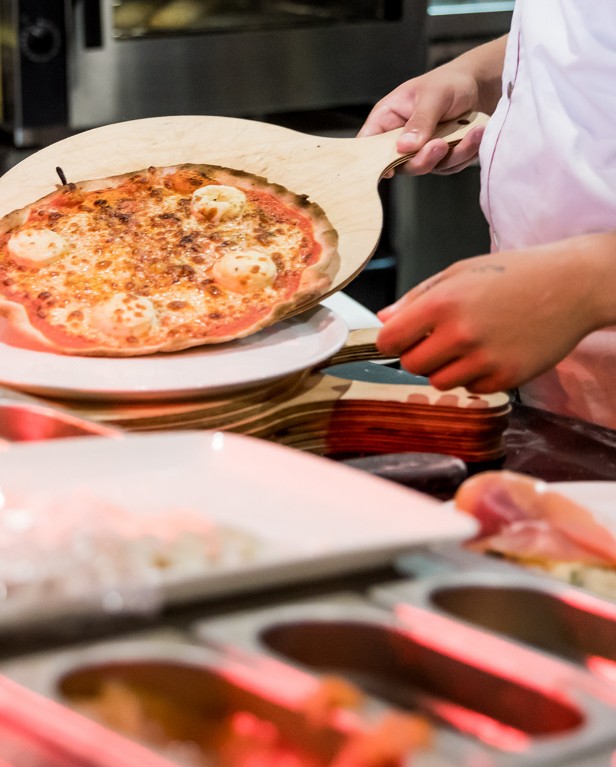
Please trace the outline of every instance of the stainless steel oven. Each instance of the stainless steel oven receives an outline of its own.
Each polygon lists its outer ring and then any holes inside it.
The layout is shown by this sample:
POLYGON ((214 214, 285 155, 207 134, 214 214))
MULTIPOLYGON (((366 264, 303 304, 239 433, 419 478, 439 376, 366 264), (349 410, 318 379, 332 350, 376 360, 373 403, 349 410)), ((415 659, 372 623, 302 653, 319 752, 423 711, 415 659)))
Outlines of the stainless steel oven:
POLYGON ((417 74, 424 62, 425 0, 0 0, 2 87, 2 125, 17 146, 37 145, 64 133, 111 122, 149 116, 184 113, 259 116, 270 113, 372 103, 405 78, 417 74))
POLYGON ((477 45, 504 34, 508 32, 515 3, 515 0, 429 0, 426 34, 428 42, 428 67, 436 66, 443 63, 477 45))

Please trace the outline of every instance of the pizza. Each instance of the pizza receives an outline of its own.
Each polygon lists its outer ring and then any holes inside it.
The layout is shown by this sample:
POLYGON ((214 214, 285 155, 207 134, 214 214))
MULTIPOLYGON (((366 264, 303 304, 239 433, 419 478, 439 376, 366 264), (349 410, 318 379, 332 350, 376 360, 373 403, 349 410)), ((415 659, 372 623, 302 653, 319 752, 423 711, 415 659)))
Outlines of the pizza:
POLYGON ((198 345, 225 342, 250 335, 313 302, 327 292, 337 265, 337 235, 321 208, 309 199, 247 172, 212 165, 187 164, 149 168, 102 179, 67 184, 59 168, 62 183, 53 193, 0 219, 0 313, 19 337, 60 353, 80 355, 130 356, 179 350, 198 345))

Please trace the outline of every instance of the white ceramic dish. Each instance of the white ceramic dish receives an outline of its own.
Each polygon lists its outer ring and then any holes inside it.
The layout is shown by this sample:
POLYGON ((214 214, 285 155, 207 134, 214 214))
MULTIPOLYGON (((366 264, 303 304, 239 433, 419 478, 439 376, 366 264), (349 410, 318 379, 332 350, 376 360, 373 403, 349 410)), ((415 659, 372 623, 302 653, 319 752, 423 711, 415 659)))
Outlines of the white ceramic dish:
POLYGON ((570 481, 568 482, 558 482, 550 483, 550 489, 560 493, 589 509, 597 521, 604 525, 616 536, 616 482, 608 481, 570 481))
POLYGON ((193 396, 213 395, 253 387, 313 367, 338 351, 346 341, 348 329, 343 319, 326 307, 319 307, 300 316, 282 321, 249 337, 225 344, 201 346, 179 352, 125 358, 69 356, 19 347, 8 342, 6 323, 0 319, 0 383, 34 394, 71 399, 138 400, 184 399, 193 396))
MULTIPOLYGON (((64 495, 81 490, 111 506, 121 507, 134 521, 157 518, 183 524, 185 511, 214 522, 217 530, 236 530, 251 541, 249 547, 223 546, 215 562, 182 562, 182 548, 176 549, 174 565, 161 569, 132 567, 135 562, 121 561, 113 573, 107 573, 104 588, 121 598, 110 609, 132 609, 123 597, 142 599, 139 609, 198 598, 206 598, 347 573, 385 564, 401 553, 426 542, 463 539, 475 533, 475 520, 422 494, 326 459, 237 434, 204 431, 127 436, 112 440, 96 437, 69 439, 48 443, 21 443, 0 457, 0 489, 7 499, 16 495, 21 498, 20 508, 28 508, 28 500, 45 496, 57 510, 46 515, 51 537, 61 537, 59 529, 69 530, 60 544, 62 578, 71 580, 68 584, 36 587, 0 604, 1 624, 25 623, 68 612, 102 610, 100 584, 94 583, 92 595, 83 592, 92 575, 73 563, 78 546, 90 546, 87 567, 91 570, 99 553, 83 528, 103 524, 101 503, 77 520, 73 531, 57 512, 64 495), (130 583, 116 582, 123 567, 131 572, 130 583)), ((123 545, 126 559, 134 553, 130 529, 114 530, 114 514, 109 515, 110 539, 115 558, 123 545)), ((7 513, 0 513, 0 522, 7 525, 7 513)), ((14 551, 1 551, 0 556, 14 556, 14 551)), ((1 540, 8 538, 0 525, 1 540)))

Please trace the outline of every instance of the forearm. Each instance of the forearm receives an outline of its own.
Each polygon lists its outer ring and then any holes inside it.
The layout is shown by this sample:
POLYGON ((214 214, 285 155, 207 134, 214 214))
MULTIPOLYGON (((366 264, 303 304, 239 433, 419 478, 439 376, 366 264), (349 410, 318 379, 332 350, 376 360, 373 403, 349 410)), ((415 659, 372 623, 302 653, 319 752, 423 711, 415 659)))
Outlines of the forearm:
POLYGON ((479 394, 517 387, 536 377, 560 362, 588 335, 596 330, 616 324, 616 235, 615 231, 577 236, 537 246, 460 260, 412 289, 391 307, 378 313, 384 324, 378 336, 378 347, 385 356, 398 356, 403 367, 411 372, 429 377, 432 384, 441 390, 463 385, 479 394))
MULTIPOLYGON (((592 330, 616 324, 616 231, 577 236, 567 241, 570 258, 577 267, 572 270, 571 275, 575 280, 581 293, 587 295, 588 322, 592 330)), ((565 270, 567 265, 565 260, 565 270)))
POLYGON ((468 75, 474 80, 477 86, 477 100, 476 109, 488 114, 492 114, 500 97, 502 88, 502 75, 505 52, 508 34, 487 43, 480 45, 442 66, 468 75))

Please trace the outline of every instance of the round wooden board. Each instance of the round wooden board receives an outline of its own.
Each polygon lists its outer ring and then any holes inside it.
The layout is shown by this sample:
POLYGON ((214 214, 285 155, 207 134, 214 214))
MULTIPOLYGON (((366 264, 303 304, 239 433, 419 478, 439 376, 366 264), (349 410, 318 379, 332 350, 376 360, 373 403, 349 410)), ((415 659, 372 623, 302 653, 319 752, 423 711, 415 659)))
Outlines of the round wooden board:
MULTIPOLYGON (((192 163, 221 165, 261 176, 298 194, 304 194, 322 207, 339 236, 339 262, 335 263, 332 284, 323 298, 348 284, 362 269, 374 253, 381 233, 383 213, 377 185, 385 171, 408 157, 398 153, 394 146, 401 130, 366 138, 334 138, 309 135, 271 124, 246 119, 212 116, 170 116, 149 118, 112 124, 74 135, 38 151, 0 177, 0 217, 27 205, 53 191, 60 182, 55 168, 60 167, 68 181, 80 181, 110 176, 148 167, 192 163)), ((459 120, 443 124, 436 133, 455 145, 473 126, 484 123, 485 115, 472 113, 459 120)))

